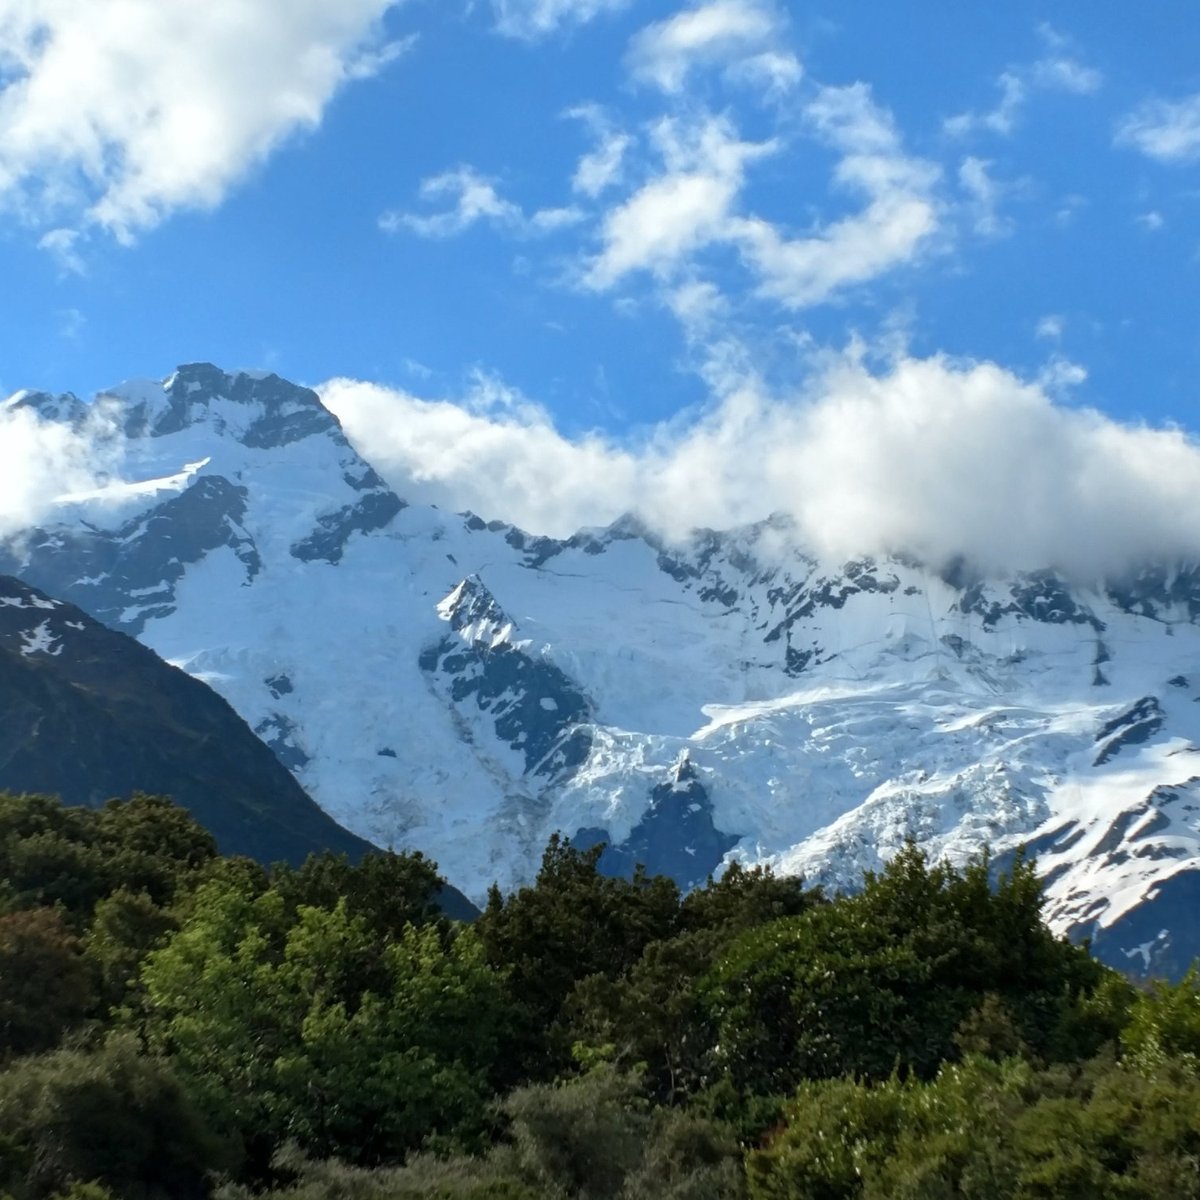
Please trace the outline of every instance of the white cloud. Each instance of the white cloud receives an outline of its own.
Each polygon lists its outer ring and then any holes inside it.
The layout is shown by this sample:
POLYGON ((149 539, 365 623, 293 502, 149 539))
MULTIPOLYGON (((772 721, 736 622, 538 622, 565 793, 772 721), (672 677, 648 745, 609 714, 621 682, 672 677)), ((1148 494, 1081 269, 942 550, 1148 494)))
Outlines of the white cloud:
POLYGON ((1060 340, 1065 330, 1065 318, 1060 314, 1048 314, 1039 319, 1035 329, 1035 336, 1040 339, 1055 341, 1060 340))
POLYGON ((596 104, 577 106, 566 111, 564 116, 580 120, 589 128, 596 140, 596 147, 580 158, 572 179, 573 190, 590 198, 594 198, 622 181, 627 153, 634 144, 634 138, 625 132, 615 129, 604 111, 596 104))
POLYGON ((1089 95, 1100 89, 1104 79, 1100 72, 1069 57, 1047 57, 1036 62, 1031 71, 1032 82, 1039 87, 1079 95, 1089 95))
POLYGON ((803 68, 799 60, 792 54, 777 50, 768 50, 733 63, 725 73, 731 82, 745 84, 762 90, 768 99, 781 99, 793 90, 803 77, 803 68))
POLYGON ((1156 232, 1164 227, 1165 221, 1161 213, 1155 210, 1150 210, 1136 215, 1135 220, 1141 227, 1149 232, 1156 232))
POLYGON ((492 183, 467 165, 422 181, 419 193, 423 199, 435 202, 444 198, 453 199, 454 208, 435 214, 422 216, 398 211, 386 212, 380 219, 380 225, 386 232, 395 232, 404 227, 425 237, 449 237, 462 232, 480 220, 502 225, 517 225, 524 219, 520 208, 500 196, 492 183))
POLYGON ((997 81, 997 86, 1000 90, 1000 99, 994 108, 985 112, 965 112, 947 119, 943 124, 944 131, 953 136, 963 136, 978 128, 983 128, 1002 135, 1009 135, 1015 126, 1018 115, 1025 102, 1027 94, 1026 84, 1013 72, 1003 72, 997 81))
POLYGON ((634 140, 628 134, 611 132, 605 135, 598 146, 580 159, 572 180, 572 189, 593 198, 608 188, 620 183, 625 155, 634 140))
POLYGON ((779 29, 779 20, 773 7, 764 0, 709 0, 644 28, 631 40, 627 60, 634 80, 653 84, 668 93, 680 93, 691 70, 694 66, 739 64, 742 71, 754 72, 748 61, 758 59, 761 72, 771 86, 776 87, 789 74, 799 78, 799 65, 792 56, 775 49, 772 59, 761 61, 761 53, 768 50, 779 29))
POLYGON ((647 270, 664 277, 703 247, 730 237, 734 205, 743 183, 746 163, 775 151, 774 143, 757 144, 740 141, 729 120, 705 116, 696 126, 677 118, 663 118, 653 128, 650 135, 662 158, 665 169, 623 202, 608 212, 601 227, 602 250, 589 264, 583 277, 587 287, 605 290, 632 272, 647 270))
POLYGON ((327 103, 345 82, 376 69, 394 52, 381 47, 380 20, 397 0, 288 0, 71 0, 0 0, 0 201, 36 223, 95 224, 126 240, 180 208, 209 208, 292 133, 317 126, 327 103))
POLYGON ((71 307, 59 311, 59 334, 66 342, 78 342, 87 326, 87 318, 79 309, 71 307))
POLYGON ((406 229, 422 237, 443 238, 459 235, 481 221, 509 231, 530 234, 550 233, 579 222, 584 216, 578 209, 567 207, 541 209, 528 216, 519 206, 501 196, 491 181, 469 166, 462 166, 423 181, 420 190, 421 199, 433 202, 450 199, 453 207, 436 213, 424 215, 395 210, 384 213, 379 219, 379 225, 386 232, 393 233, 406 229))
POLYGON ((92 408, 90 419, 76 427, 56 421, 41 421, 35 409, 22 403, 23 392, 0 402, 0 536, 11 536, 47 519, 57 499, 67 493, 89 492, 102 486, 120 465, 120 447, 100 409, 92 408))
POLYGON ((975 231, 985 237, 1001 236, 1011 231, 1011 222, 1000 214, 999 205, 1007 188, 995 180, 989 173, 990 162, 970 155, 962 161, 958 172, 960 185, 970 198, 972 217, 975 231))
POLYGON ((605 13, 614 12, 626 7, 630 0, 492 0, 498 33, 523 40, 536 40, 554 33, 562 28, 586 23, 605 13))
POLYGON ((933 196, 940 173, 932 164, 905 155, 890 115, 874 103, 865 84, 819 88, 803 113, 811 133, 841 153, 833 175, 837 188, 867 197, 864 209, 795 238, 767 219, 740 211, 740 202, 748 164, 780 151, 780 142, 743 142, 728 117, 665 117, 652 128, 651 139, 662 159, 662 168, 628 198, 608 211, 600 228, 601 249, 587 264, 581 279, 586 287, 605 291, 633 273, 646 271, 668 284, 694 276, 700 254, 711 246, 735 248, 759 295, 796 309, 823 302, 845 287, 865 282, 916 258, 939 228, 938 208, 933 196))
POLYGON ((939 212, 934 193, 941 172, 931 163, 905 155, 890 115, 874 103, 867 85, 855 84, 843 88, 823 87, 805 112, 816 132, 843 155, 834 172, 834 184, 867 197, 864 209, 802 237, 789 238, 765 220, 750 217, 737 223, 734 233, 744 260, 759 276, 759 293, 796 309, 825 301, 841 289, 868 281, 918 258, 939 229, 939 212))
POLYGON ((409 498, 490 515, 503 511, 530 518, 529 527, 568 530, 593 521, 597 513, 610 514, 616 494, 633 493, 638 465, 633 455, 619 451, 597 437, 570 441, 559 435, 544 412, 488 378, 477 380, 471 395, 461 404, 420 399, 410 394, 350 380, 333 380, 319 388, 324 403, 340 417, 350 437, 358 441, 375 465, 409 498))
POLYGON ((56 261, 62 274, 86 274, 86 265, 77 247, 81 239, 80 232, 67 228, 56 228, 48 231, 41 236, 37 244, 39 248, 50 254, 56 261))
POLYGON ((1119 123, 1116 134, 1116 144, 1132 147, 1147 156, 1163 163, 1175 163, 1193 160, 1200 156, 1200 92, 1178 101, 1152 100, 1143 104, 1119 123))
POLYGON ((571 440, 559 434, 543 411, 518 397, 499 408, 425 400, 370 384, 335 379, 320 389, 323 397, 401 495, 510 520, 534 531, 565 535, 582 525, 603 524, 632 509, 672 535, 697 526, 726 527, 781 512, 793 515, 800 543, 834 559, 896 550, 916 554, 935 567, 963 556, 985 570, 1015 570, 1051 566, 1087 580, 1152 561, 1200 556, 1200 447, 1182 431, 1123 425, 1090 410, 1058 405, 1041 383, 1024 381, 994 364, 900 356, 874 372, 855 349, 826 362, 803 397, 771 398, 750 376, 724 394, 711 412, 687 426, 665 425, 634 446, 592 436, 571 440))
POLYGON ((1032 92, 1039 90, 1061 92, 1080 96, 1094 93, 1102 86, 1103 76, 1099 71, 1082 63, 1069 53, 1069 40, 1044 23, 1038 27, 1038 34, 1046 45, 1048 53, 1030 65, 1010 68, 1002 73, 996 81, 1001 96, 993 109, 981 112, 968 111, 946 119, 943 124, 944 131, 951 136, 964 136, 976 130, 982 129, 1004 136, 1011 135, 1032 92))

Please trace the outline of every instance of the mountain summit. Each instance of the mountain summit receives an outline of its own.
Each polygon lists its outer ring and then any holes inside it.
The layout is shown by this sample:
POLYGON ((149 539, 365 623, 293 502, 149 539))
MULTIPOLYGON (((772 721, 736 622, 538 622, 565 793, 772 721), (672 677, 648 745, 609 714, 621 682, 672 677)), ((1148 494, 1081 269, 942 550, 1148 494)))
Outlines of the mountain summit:
MULTIPOLYGON (((125 384, 98 399, 123 440, 126 483, 61 501, 54 520, 24 532, 0 557, 0 568, 73 602, 208 683, 228 700, 332 817, 380 845, 423 849, 471 896, 530 877, 551 831, 610 844, 604 860, 616 871, 642 861, 691 885, 730 860, 769 863, 834 887, 849 887, 911 839, 958 862, 989 847, 998 859, 1029 842, 1046 877, 1047 915, 1058 930, 1092 938, 1099 953, 1128 969, 1173 970, 1200 951, 1200 629, 1200 571, 1168 564, 1120 581, 1074 586, 1049 570, 989 580, 900 558, 823 563, 800 547, 786 517, 670 544, 632 518, 558 541, 497 522, 408 503, 388 487, 312 392, 276 378, 192 364, 160 384, 125 384)), ((77 403, 28 397, 44 420, 79 421, 77 403)))

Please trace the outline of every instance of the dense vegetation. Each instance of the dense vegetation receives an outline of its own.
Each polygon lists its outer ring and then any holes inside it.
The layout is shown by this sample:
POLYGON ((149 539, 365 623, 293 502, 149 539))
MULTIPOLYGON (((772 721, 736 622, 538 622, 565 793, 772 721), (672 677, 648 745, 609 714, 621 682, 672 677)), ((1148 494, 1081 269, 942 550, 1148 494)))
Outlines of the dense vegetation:
POLYGON ((301 1200, 566 1200, 758 1200, 969 1197, 1200 1197, 1200 978, 1141 991, 1045 929, 1033 865, 1021 862, 997 879, 985 861, 961 871, 930 863, 912 846, 854 896, 828 899, 794 879, 737 869, 685 897, 665 878, 607 879, 596 870, 599 854, 553 838, 534 884, 506 897, 494 891, 480 920, 463 926, 441 913, 436 867, 418 855, 373 855, 356 866, 330 854, 274 869, 217 854, 211 837, 169 801, 145 796, 87 811, 38 796, 0 796, 0 1194, 14 1200, 199 1198, 301 1200))

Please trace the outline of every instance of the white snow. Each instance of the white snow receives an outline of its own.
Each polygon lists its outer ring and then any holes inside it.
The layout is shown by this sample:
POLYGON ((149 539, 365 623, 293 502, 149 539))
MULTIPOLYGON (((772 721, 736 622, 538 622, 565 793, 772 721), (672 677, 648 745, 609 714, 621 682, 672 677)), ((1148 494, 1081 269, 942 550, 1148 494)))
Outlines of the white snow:
POLYGON ((22 637, 21 653, 26 656, 41 653, 51 655, 57 655, 61 653, 62 647, 61 642, 50 632, 48 621, 42 621, 34 630, 23 632, 22 637))
MULTIPOLYGON (((880 563, 875 575, 895 588, 855 592, 784 624, 801 591, 842 577, 844 568, 781 549, 786 534, 777 523, 740 532, 728 541, 748 567, 719 552, 705 565, 688 546, 673 551, 680 564, 702 576, 677 579, 660 565, 660 548, 638 538, 611 541, 600 554, 578 545, 533 568, 500 530, 469 530, 465 519, 420 506, 405 507, 384 531, 350 538, 340 563, 302 562, 289 552, 326 515, 356 502, 363 463, 335 430, 272 449, 251 449, 237 439, 259 408, 214 399, 202 419, 178 433, 129 442, 126 473, 146 481, 120 491, 121 518, 143 514, 202 475, 224 475, 248 493, 244 526, 264 564, 253 580, 232 550, 221 549, 188 568, 175 589, 174 612, 148 622, 141 640, 221 692, 253 727, 283 718, 309 760, 298 778, 334 818, 381 845, 422 848, 455 884, 480 899, 493 879, 508 887, 531 876, 549 833, 601 825, 617 841, 629 833, 685 752, 712 798, 716 826, 741 838, 728 859, 767 863, 834 886, 851 886, 915 835, 934 853, 963 861, 987 845, 1000 852, 1069 824, 1080 839, 1038 859, 1050 876, 1047 913, 1058 927, 1114 921, 1200 853, 1200 819, 1179 800, 1137 844, 1157 853, 1114 855, 1101 848, 1113 822, 1130 813, 1126 839, 1156 787, 1192 788, 1200 773, 1200 632, 1182 608, 1154 619, 1124 613, 1104 594, 1075 595, 1104 625, 1048 624, 1010 613, 988 627, 977 613, 959 612, 960 593, 936 575, 900 562, 880 563), (451 680, 419 668, 421 651, 441 641, 473 575, 492 593, 503 616, 472 619, 454 636, 489 647, 513 646, 554 663, 581 688, 596 717, 591 754, 575 775, 551 787, 525 773, 525 753, 497 736, 494 720, 512 694, 485 710, 451 695, 451 680), (1094 767, 1098 729, 1144 696, 1156 696, 1165 714, 1162 733, 1094 767), (813 656, 796 678, 784 672, 788 646, 813 656), (275 697, 266 681, 284 673, 293 690, 275 697), (1167 686, 1179 674, 1196 681, 1186 688, 1167 686), (1093 685, 1099 659, 1107 685, 1093 685)), ((109 522, 113 497, 101 493, 64 503, 62 521, 109 522)), ((121 403, 161 404, 161 393, 126 385, 121 403)), ((545 695, 536 706, 549 717, 559 706, 545 695)), ((998 581, 986 593, 1003 602, 1008 594, 998 581)))

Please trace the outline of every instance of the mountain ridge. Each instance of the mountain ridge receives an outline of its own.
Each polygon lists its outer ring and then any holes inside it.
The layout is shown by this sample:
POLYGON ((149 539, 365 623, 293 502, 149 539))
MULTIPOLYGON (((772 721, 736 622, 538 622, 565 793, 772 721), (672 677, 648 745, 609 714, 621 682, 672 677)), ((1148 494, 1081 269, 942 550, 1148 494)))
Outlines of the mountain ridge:
MULTIPOLYGON (((958 862, 990 845, 1000 858, 1024 840, 1041 848, 1050 921, 1073 936, 1091 936, 1111 960, 1148 971, 1200 949, 1200 930, 1180 920, 1200 850, 1195 798, 1200 740, 1200 572, 1194 564, 1152 565, 1121 580, 1081 586, 1044 569, 989 580, 962 562, 932 571, 907 555, 825 563, 799 545, 787 516, 669 543, 633 516, 559 540, 499 522, 410 503, 387 485, 313 393, 270 375, 228 375, 206 364, 182 367, 163 384, 126 384, 100 397, 124 438, 126 484, 62 502, 56 514, 0 554, 0 564, 96 613, 220 690, 332 816, 376 843, 425 849, 476 900, 495 878, 510 888, 531 875, 549 832, 610 842, 609 863, 649 857, 689 884, 727 861, 765 862, 839 888, 880 866, 909 836, 958 862), (684 761, 693 795, 677 813, 668 802, 684 761)), ((42 409, 78 420, 72 404, 48 399, 42 409)))

